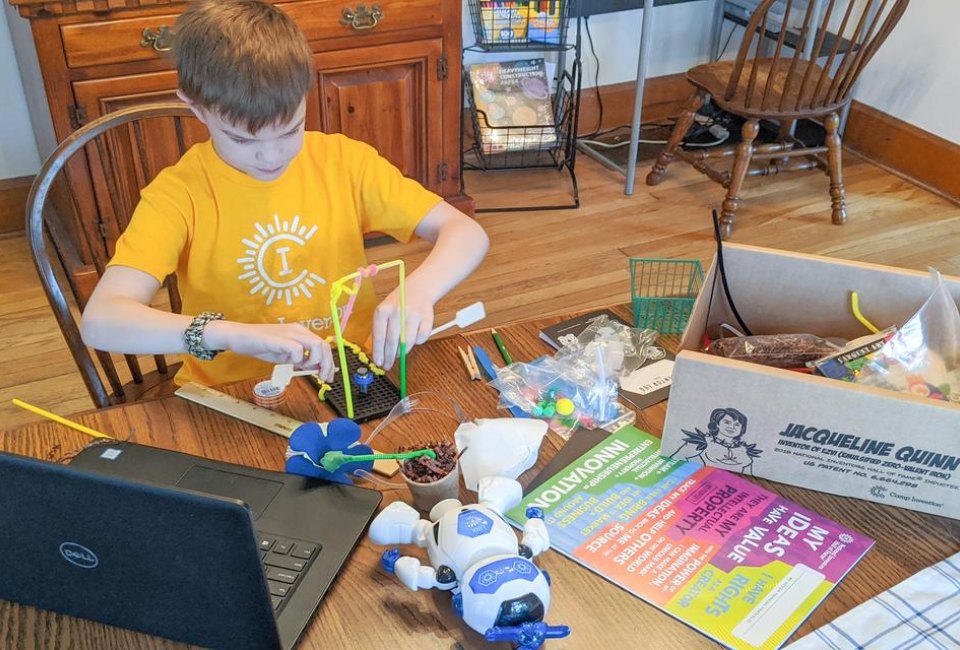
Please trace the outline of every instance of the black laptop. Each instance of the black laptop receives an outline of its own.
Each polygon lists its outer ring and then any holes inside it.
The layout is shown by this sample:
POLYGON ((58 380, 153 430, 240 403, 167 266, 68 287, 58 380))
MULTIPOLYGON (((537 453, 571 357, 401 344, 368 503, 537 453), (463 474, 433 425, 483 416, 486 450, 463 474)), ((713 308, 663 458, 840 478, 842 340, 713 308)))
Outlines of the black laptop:
POLYGON ((215 648, 293 648, 379 504, 382 495, 375 491, 240 466, 130 443, 88 446, 67 466, 0 453, 0 584, 0 598, 193 644, 215 648))

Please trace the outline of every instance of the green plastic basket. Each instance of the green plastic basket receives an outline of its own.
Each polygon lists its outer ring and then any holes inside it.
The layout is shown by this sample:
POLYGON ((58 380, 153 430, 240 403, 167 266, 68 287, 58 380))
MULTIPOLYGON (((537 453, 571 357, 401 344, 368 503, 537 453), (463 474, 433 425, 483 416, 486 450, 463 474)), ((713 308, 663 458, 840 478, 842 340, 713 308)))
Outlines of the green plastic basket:
POLYGON ((630 258, 631 294, 635 326, 639 328, 651 328, 666 334, 682 333, 689 318, 695 300, 703 284, 704 274, 700 260, 677 260, 650 258, 630 258))

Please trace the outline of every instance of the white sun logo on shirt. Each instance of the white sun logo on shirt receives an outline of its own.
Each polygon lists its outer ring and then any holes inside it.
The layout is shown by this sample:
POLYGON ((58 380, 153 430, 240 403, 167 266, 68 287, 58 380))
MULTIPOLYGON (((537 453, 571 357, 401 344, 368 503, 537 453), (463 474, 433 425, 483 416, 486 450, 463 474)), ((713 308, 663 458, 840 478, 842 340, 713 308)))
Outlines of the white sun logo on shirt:
POLYGON ((237 259, 244 271, 237 278, 251 284, 250 295, 260 295, 266 297, 266 304, 270 305, 276 300, 284 300, 287 305, 293 305, 293 300, 302 296, 313 298, 311 291, 318 284, 326 284, 326 279, 307 269, 296 270, 290 266, 290 259, 303 259, 301 255, 295 255, 317 231, 317 226, 308 227, 299 223, 299 215, 295 216, 292 221, 282 220, 275 214, 272 223, 255 224, 256 232, 252 238, 241 240, 247 248, 244 256, 237 259))

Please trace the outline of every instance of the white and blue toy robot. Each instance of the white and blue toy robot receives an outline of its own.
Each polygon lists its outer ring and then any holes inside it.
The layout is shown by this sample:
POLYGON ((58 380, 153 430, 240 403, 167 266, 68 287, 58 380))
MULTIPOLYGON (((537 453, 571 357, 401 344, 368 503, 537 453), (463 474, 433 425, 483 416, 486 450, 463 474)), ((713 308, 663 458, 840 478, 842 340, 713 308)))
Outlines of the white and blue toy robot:
POLYGON ((511 641, 518 650, 537 650, 546 639, 566 637, 570 632, 568 626, 550 626, 543 622, 550 605, 550 582, 548 574, 529 559, 549 549, 549 536, 540 509, 529 508, 521 542, 501 514, 520 503, 523 490, 517 481, 502 476, 480 479, 478 492, 480 504, 466 505, 455 499, 442 500, 429 513, 430 521, 420 519, 417 511, 403 502, 394 502, 380 513, 370 525, 369 538, 378 545, 411 544, 427 549, 430 566, 423 566, 416 557, 404 556, 395 548, 383 553, 381 564, 411 590, 434 588, 454 592, 453 603, 455 610, 471 628, 484 635, 487 641, 511 641))

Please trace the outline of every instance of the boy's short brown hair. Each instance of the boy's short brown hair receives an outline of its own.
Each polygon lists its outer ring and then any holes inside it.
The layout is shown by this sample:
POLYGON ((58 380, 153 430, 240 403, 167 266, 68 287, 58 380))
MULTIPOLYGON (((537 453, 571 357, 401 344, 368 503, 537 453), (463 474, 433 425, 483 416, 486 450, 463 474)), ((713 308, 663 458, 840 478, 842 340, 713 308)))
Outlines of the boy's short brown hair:
POLYGON ((275 6, 260 0, 200 0, 193 3, 176 21, 174 49, 181 91, 192 101, 205 108, 217 111, 222 118, 255 134, 264 126, 291 121, 315 79, 311 52, 302 33, 290 17, 275 6))

